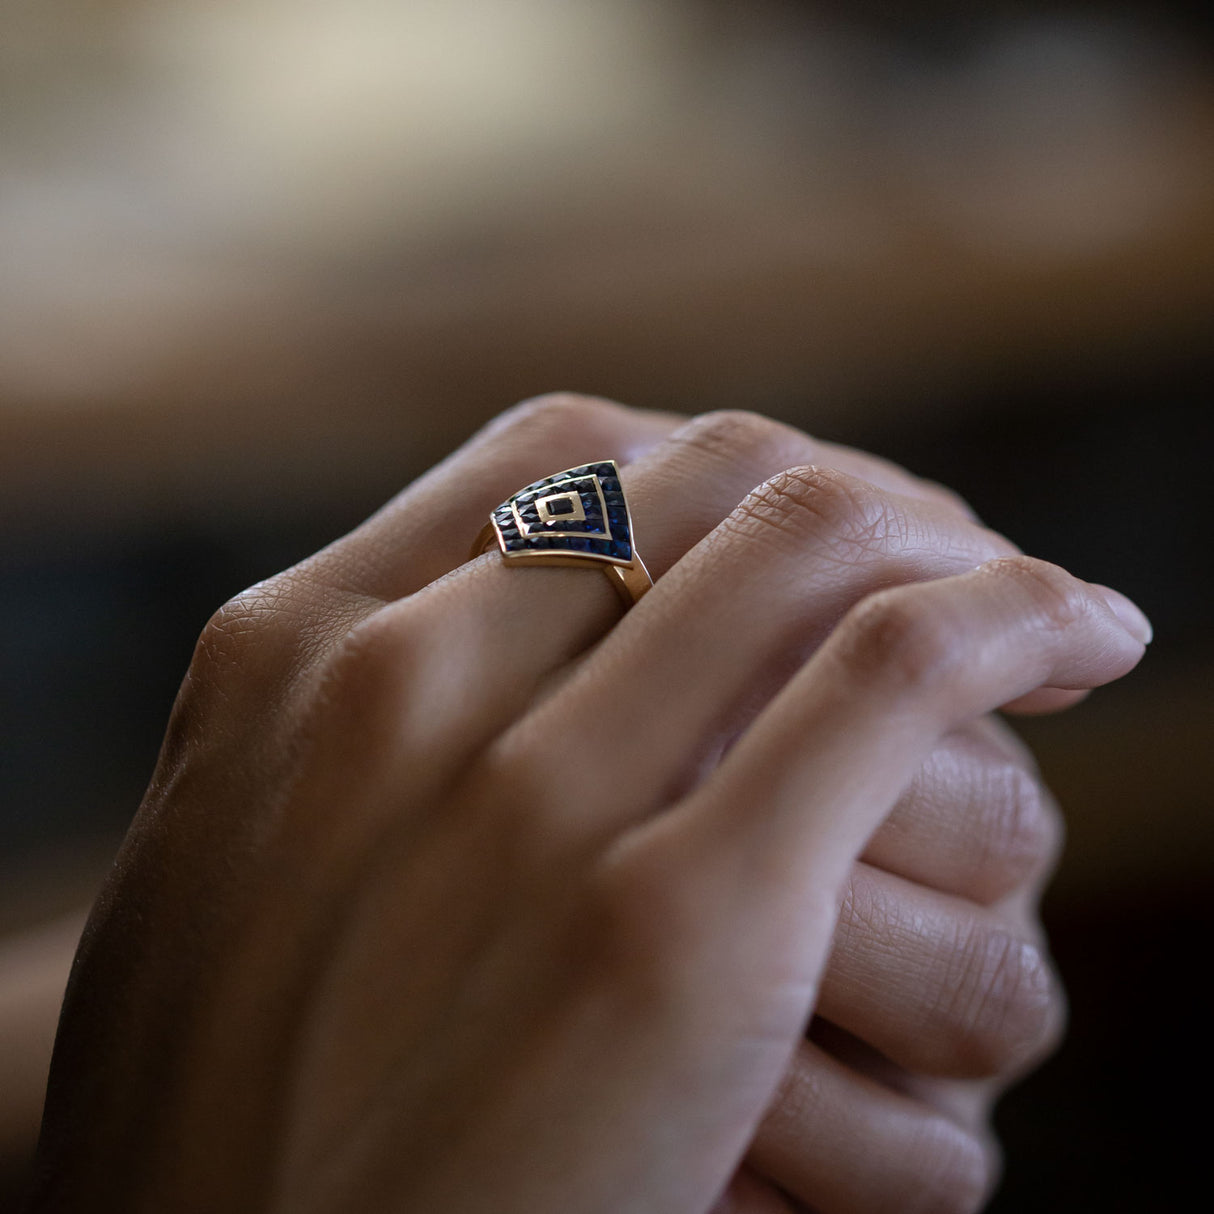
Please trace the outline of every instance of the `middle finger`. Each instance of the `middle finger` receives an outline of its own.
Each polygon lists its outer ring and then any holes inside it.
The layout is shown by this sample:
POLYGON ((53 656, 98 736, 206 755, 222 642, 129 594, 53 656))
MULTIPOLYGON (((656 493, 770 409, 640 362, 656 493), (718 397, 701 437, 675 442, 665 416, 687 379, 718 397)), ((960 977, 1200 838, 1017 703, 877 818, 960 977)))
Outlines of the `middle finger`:
MULTIPOLYGON (((726 414, 695 419, 622 470, 641 555, 660 583, 629 616, 651 612, 669 569, 734 511, 754 488, 800 460, 812 459, 844 465, 873 479, 839 475, 859 507, 850 522, 850 551, 831 549, 835 520, 823 517, 823 540, 797 602, 775 593, 748 622, 743 644, 713 667, 725 680, 739 681, 762 699, 790 673, 855 597, 881 584, 953 573, 1016 550, 1009 542, 975 524, 953 496, 881 461, 819 443, 786 426, 748 415, 726 414), (875 482, 898 489, 896 494, 876 489, 875 482)), ((463 674, 478 687, 473 721, 465 698, 453 704, 462 728, 448 729, 435 694, 434 739, 458 738, 458 753, 430 755, 439 766, 457 765, 526 713, 538 691, 610 630, 619 617, 618 600, 606 577, 592 569, 510 567, 492 552, 457 569, 411 597, 379 610, 366 627, 378 637, 399 633, 415 652, 431 635, 441 643, 443 681, 453 686, 463 674)), ((632 705, 620 725, 631 736, 636 723, 632 705)), ((840 494, 822 499, 848 510, 840 494)), ((650 750, 673 751, 664 739, 650 750)))

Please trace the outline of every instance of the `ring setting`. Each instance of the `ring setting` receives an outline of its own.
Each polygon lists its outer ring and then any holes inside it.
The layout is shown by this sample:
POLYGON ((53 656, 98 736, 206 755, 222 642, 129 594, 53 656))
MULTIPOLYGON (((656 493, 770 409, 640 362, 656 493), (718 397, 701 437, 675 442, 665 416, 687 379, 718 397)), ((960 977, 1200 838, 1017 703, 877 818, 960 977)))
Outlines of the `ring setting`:
POLYGON ((631 515, 620 483, 618 466, 612 459, 570 468, 524 487, 495 509, 473 548, 474 557, 489 549, 496 540, 504 560, 519 565, 580 566, 592 563, 606 572, 626 605, 632 606, 653 584, 633 544, 631 515))

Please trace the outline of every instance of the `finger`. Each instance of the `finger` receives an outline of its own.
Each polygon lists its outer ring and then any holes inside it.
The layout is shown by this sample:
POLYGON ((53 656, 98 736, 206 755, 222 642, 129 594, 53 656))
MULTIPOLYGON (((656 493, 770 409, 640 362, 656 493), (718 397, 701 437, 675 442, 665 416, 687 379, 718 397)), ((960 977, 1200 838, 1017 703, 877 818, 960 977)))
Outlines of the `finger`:
POLYGON ((851 1070, 943 1114, 994 1148, 995 1140, 991 1125, 991 1116, 995 1103, 1010 1081, 1004 1078, 959 1080, 929 1076, 898 1066, 867 1043, 820 1016, 815 1016, 811 1021, 806 1037, 809 1041, 851 1070))
POLYGON ((1134 605, 1107 590, 1084 583, 1049 563, 1019 557, 993 560, 965 575, 895 588, 870 597, 857 606, 730 753, 704 796, 703 819, 713 827, 762 830, 770 839, 797 843, 794 853, 806 856, 809 841, 819 845, 815 858, 849 856, 870 835, 927 750, 941 734, 1041 685, 1088 689, 1120 677, 1140 661, 1149 635, 1134 605), (742 821, 733 807, 751 802, 761 789, 766 812, 742 821))
MULTIPOLYGON (((1001 711, 1021 715, 1038 715, 1055 713, 1072 707, 1081 702, 1089 693, 1087 689, 1069 689, 1041 687, 1001 706, 1001 711)), ((1133 628, 1141 630, 1146 644, 1151 641, 1153 634, 1150 623, 1136 607, 1130 604, 1128 619, 1132 620, 1133 628)), ((1122 595, 1108 587, 1096 585, 1110 597, 1113 604, 1125 603, 1122 595)))
POLYGON ((1056 1042, 1062 1019, 1060 986, 1020 907, 984 910, 965 900, 931 890, 860 863, 854 866, 845 886, 832 949, 823 974, 816 1012, 904 1069, 937 1076, 975 1078, 1011 1073, 1041 1059, 1056 1042))
MULTIPOLYGON (((754 414, 726 411, 697 416, 637 461, 623 478, 647 564, 655 574, 663 573, 731 513, 756 487, 789 468, 810 465, 835 470, 866 485, 933 506, 942 517, 974 523, 973 513, 960 497, 941 486, 924 480, 879 457, 808 436, 796 429, 754 414)), ((991 533, 1003 553, 1019 552, 1012 543, 991 533)))
POLYGON ((503 413, 445 460, 418 479, 356 529, 306 562, 308 570, 323 581, 387 601, 411 593, 465 562, 470 545, 492 510, 517 489, 557 470, 610 456, 625 464, 638 458, 687 420, 679 415, 635 409, 601 399, 560 392, 527 401, 503 413))
POLYGON ((884 1214, 898 1210, 976 1210, 992 1185, 996 1163, 983 1134, 966 1129, 944 1114, 853 1071, 808 1041, 798 1048, 748 1153, 747 1164, 800 1202, 823 1214, 884 1214))
POLYGON ((1023 745, 999 721, 988 719, 971 723, 940 740, 866 846, 863 859, 872 866, 923 885, 989 905, 1024 884, 1038 880, 1054 864, 1061 846, 1062 818, 1053 799, 1041 781, 1023 745))
MULTIPOLYGON (((530 766, 561 732, 597 740, 578 755, 589 817, 604 823, 615 812, 647 812, 683 789, 822 641, 856 600, 890 585, 953 575, 1015 550, 995 535, 932 501, 898 496, 847 475, 815 466, 782 472, 762 484, 634 609, 561 691, 523 721, 494 748, 500 763, 530 766), (635 746, 636 714, 641 706, 661 732, 645 747, 635 746), (617 756, 628 753, 628 800, 617 797, 614 785, 617 756)), ((663 470, 656 483, 639 486, 685 499, 701 477, 678 482, 663 470)), ((557 644, 552 634, 528 647, 557 644)), ((661 447, 636 470, 660 459, 661 447)))
POLYGON ((798 1214, 798 1209, 773 1184, 759 1176, 750 1168, 743 1166, 732 1178, 726 1190, 713 1206, 709 1214, 798 1214))
POLYGON ((1040 715, 1056 713, 1073 707, 1084 700, 1089 693, 1085 690, 1071 690, 1052 688, 1039 688, 1022 697, 1001 706, 1001 711, 1018 715, 1040 715))

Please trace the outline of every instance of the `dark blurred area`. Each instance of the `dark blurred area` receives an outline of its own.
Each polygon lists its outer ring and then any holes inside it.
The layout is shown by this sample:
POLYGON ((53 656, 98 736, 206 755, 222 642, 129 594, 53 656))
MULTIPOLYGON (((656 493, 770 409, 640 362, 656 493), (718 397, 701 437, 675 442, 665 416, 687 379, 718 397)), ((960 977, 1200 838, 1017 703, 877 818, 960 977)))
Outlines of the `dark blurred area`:
MULTIPOLYGON (((1214 641, 1208 633, 1214 314, 1214 33, 1207 5, 1064 3, 720 3, 713 0, 290 4, 282 0, 58 0, 0 6, 0 936, 16 934, 88 903, 139 800, 196 633, 222 599, 332 540, 512 400, 564 386, 676 410, 755 407, 825 436, 876 450, 961 490, 985 519, 1031 551, 1129 593, 1153 618, 1157 638, 1141 670, 1067 715, 1022 725, 1068 815, 1069 847, 1047 901, 1048 927, 1073 1006, 1066 1046, 1001 1107, 1008 1171, 994 1211, 1182 1210, 1205 1176, 1181 1109, 1208 1054, 1198 992, 1213 928, 1208 886, 1214 870, 1214 641)), ((0 1143, 5 1185, 20 1183, 24 1145, 0 1143)))

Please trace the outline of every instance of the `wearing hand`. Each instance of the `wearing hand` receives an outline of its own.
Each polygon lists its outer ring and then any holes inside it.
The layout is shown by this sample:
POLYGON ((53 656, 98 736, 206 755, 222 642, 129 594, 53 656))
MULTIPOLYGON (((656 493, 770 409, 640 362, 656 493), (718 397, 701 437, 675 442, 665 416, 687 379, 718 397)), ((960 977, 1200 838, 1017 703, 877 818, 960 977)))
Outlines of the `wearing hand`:
POLYGON ((156 776, 81 946, 57 1047, 42 1148, 43 1208, 129 1208, 707 1211, 755 1140, 738 1202, 784 1201, 760 1176, 821 1211, 873 1208, 923 1142, 949 1139, 959 1160, 981 1133, 971 1098, 921 1077, 983 1078, 1023 1063, 1048 1032, 1053 1001, 1023 892, 1049 843, 1004 842, 961 787, 978 772, 1023 770, 1010 759, 950 760, 977 743, 978 719, 1002 703, 1055 706, 1130 669, 1143 653, 1144 622, 1122 598, 1027 557, 965 516, 951 495, 870 458, 828 447, 744 414, 690 422, 567 399, 510 413, 346 539, 231 602, 206 629, 179 699, 156 776), (509 570, 495 555, 460 563, 488 508, 536 477, 610 454, 620 458, 643 552, 659 583, 622 621, 608 581, 581 570, 509 570), (813 1008, 921 1085, 903 1097, 801 1040, 813 1008), (851 1144, 853 1165, 821 1151, 833 1116, 839 1141, 858 1130, 896 1163, 883 1174, 851 1144), (801 1109, 815 1111, 815 1143, 792 1144, 801 1109), (830 966, 824 971, 848 874, 852 885, 830 966), (783 1078, 787 1117, 770 1107, 783 1078))

